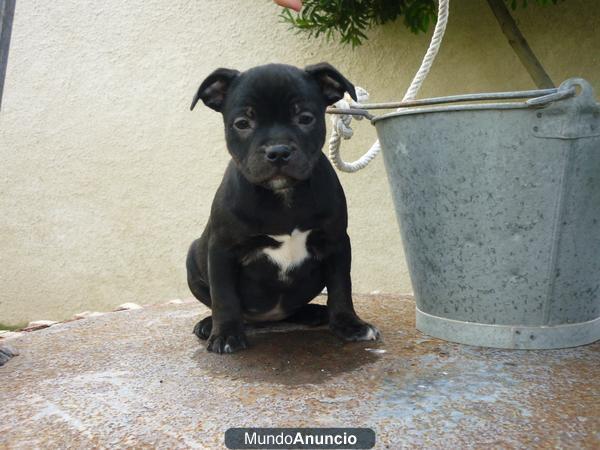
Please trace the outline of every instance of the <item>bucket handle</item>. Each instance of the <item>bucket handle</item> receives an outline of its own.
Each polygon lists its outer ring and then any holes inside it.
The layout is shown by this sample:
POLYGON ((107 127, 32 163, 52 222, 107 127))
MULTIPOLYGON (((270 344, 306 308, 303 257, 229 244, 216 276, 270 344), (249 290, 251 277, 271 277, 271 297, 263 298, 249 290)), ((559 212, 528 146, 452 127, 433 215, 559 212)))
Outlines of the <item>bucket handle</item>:
POLYGON ((333 107, 327 108, 326 112, 330 114, 361 116, 366 118, 371 121, 376 118, 367 110, 409 108, 414 107, 454 103, 493 100, 528 99, 524 102, 519 102, 509 105, 513 106, 528 107, 543 107, 550 103, 572 97, 577 93, 576 88, 568 80, 556 88, 521 91, 468 94, 439 97, 417 100, 397 102, 356 104, 360 107, 352 108, 337 108, 333 107))

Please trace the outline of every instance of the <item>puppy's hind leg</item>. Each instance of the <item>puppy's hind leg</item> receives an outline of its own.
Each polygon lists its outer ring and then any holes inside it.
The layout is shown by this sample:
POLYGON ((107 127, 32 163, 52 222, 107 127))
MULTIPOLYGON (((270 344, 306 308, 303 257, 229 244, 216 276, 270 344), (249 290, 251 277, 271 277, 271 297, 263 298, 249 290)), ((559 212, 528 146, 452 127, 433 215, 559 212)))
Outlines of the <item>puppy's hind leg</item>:
POLYGON ((205 277, 201 272, 194 256, 196 245, 198 241, 194 241, 189 249, 186 261, 187 277, 188 286, 193 295, 202 303, 210 308, 211 308, 211 302, 210 289, 205 277))
POLYGON ((193 332, 199 339, 203 340, 207 340, 211 334, 212 328, 212 316, 208 316, 197 323, 194 328, 193 332))
MULTIPOLYGON (((194 242, 189 250, 186 262, 188 285, 193 295, 202 303, 210 308, 211 304, 210 290, 208 285, 204 280, 195 260, 194 255, 194 250, 196 242, 194 242)), ((204 340, 208 339, 212 330, 212 316, 208 316, 197 323, 194 327, 193 332, 199 339, 204 340)))

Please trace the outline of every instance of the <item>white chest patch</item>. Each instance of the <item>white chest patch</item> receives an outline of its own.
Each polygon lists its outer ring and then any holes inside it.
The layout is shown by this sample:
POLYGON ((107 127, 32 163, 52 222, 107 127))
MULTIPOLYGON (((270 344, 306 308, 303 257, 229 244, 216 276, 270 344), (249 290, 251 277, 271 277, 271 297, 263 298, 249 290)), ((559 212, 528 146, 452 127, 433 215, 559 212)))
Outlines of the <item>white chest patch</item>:
POLYGON ((284 279, 289 270, 299 265, 310 256, 306 247, 306 242, 311 230, 301 231, 295 228, 290 235, 270 235, 268 236, 282 244, 277 248, 264 248, 263 251, 280 269, 280 277, 284 279))

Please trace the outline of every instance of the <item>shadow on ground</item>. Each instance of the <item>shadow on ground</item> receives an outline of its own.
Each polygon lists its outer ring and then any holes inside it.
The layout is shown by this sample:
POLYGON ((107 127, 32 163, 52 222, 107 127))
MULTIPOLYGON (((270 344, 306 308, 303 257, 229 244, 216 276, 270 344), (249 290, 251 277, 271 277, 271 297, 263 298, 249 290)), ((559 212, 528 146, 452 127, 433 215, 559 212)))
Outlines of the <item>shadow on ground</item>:
POLYGON ((230 379, 241 379, 254 382, 274 383, 286 385, 317 384, 344 373, 355 370, 364 365, 375 362, 378 358, 377 354, 364 349, 377 348, 380 344, 372 342, 343 343, 326 328, 317 329, 292 327, 275 331, 263 330, 248 333, 250 349, 230 355, 207 354, 202 341, 200 349, 195 352, 193 358, 202 367, 215 375, 230 379))

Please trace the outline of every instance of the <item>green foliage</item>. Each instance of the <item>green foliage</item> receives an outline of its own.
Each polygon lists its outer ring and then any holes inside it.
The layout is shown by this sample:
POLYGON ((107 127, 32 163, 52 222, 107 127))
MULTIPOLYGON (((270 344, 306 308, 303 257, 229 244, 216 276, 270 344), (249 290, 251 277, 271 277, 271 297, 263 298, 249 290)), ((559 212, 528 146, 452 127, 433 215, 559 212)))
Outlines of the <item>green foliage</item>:
MULTIPOLYGON (((309 37, 318 37, 323 35, 330 39, 338 37, 343 44, 350 44, 354 47, 361 45, 367 38, 366 32, 375 26, 394 21, 402 18, 404 23, 413 33, 426 32, 431 24, 435 23, 437 8, 437 0, 304 0, 304 5, 301 13, 293 13, 288 9, 284 9, 280 16, 284 21, 290 23, 297 31, 308 33, 309 37)), ((543 5, 555 4, 563 0, 504 0, 514 10, 520 5, 525 8, 530 1, 543 5)))
POLYGON ((413 32, 426 31, 436 15, 436 0, 305 0, 302 11, 296 15, 287 9, 282 12, 281 17, 300 31, 305 31, 313 38, 324 34, 330 39, 339 34, 341 43, 350 44, 354 47, 360 45, 367 37, 365 32, 374 26, 394 21, 402 17, 406 26, 413 32))
POLYGON ((27 324, 25 323, 18 325, 10 325, 2 323, 0 323, 0 330, 6 330, 13 331, 21 329, 26 327, 27 324))

